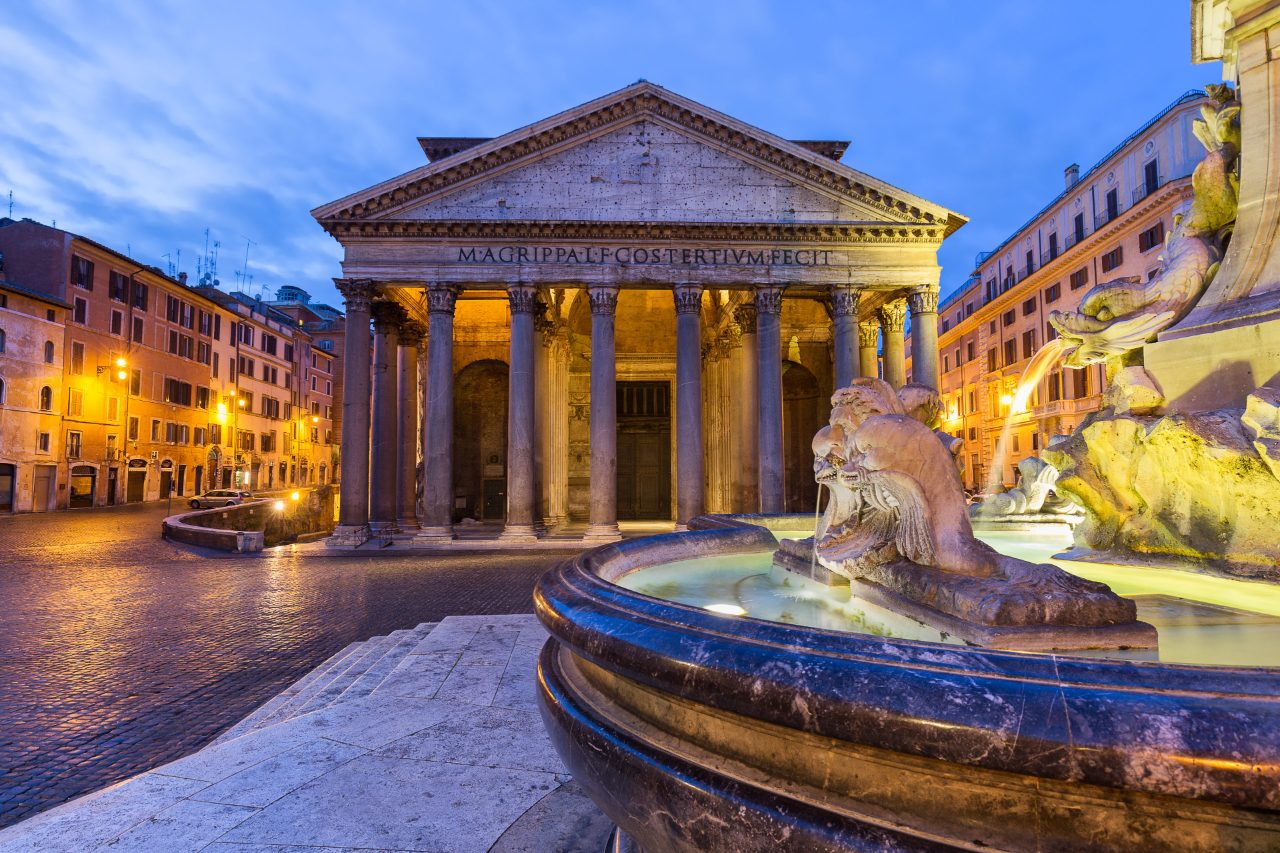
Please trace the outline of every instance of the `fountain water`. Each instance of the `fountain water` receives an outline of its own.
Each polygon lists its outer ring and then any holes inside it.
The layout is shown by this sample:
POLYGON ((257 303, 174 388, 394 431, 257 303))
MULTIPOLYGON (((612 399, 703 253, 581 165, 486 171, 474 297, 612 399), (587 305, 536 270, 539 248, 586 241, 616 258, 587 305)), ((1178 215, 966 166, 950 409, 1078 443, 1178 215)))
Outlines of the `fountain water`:
POLYGON ((996 447, 986 483, 986 492, 993 495, 1003 487, 1003 475, 1009 451, 1008 445, 1016 416, 1026 411, 1029 401, 1043 379, 1064 359, 1067 349, 1060 337, 1047 343, 1033 355, 1021 377, 1009 406, 996 447))

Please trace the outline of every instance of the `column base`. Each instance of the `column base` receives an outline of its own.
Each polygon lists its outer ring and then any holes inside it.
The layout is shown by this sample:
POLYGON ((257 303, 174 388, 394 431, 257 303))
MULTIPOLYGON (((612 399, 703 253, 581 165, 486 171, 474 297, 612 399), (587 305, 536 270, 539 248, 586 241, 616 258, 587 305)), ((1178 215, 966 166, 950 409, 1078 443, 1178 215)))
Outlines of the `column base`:
POLYGON ((412 540, 421 529, 416 518, 411 517, 398 519, 395 525, 396 531, 393 538, 399 541, 403 541, 412 540))
POLYGON ((344 548, 349 549, 358 547, 368 542, 372 537, 371 531, 368 524, 353 525, 347 524, 339 524, 330 536, 325 539, 326 546, 332 548, 344 548))
POLYGON ((620 541, 622 537, 619 527, 615 522, 605 524, 590 524, 583 535, 583 541, 591 543, 606 543, 620 541))
POLYGON ((415 534, 412 540, 414 545, 431 545, 448 544, 456 539, 452 525, 443 526, 423 526, 415 534))
POLYGON ((508 542, 535 542, 539 540, 533 524, 506 524, 497 541, 508 542))

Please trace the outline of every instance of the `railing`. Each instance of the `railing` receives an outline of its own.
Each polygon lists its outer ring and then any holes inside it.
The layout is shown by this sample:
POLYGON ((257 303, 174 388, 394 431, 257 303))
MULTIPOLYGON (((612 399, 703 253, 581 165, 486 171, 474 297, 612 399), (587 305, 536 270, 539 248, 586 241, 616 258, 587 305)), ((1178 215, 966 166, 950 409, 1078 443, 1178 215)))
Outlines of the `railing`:
POLYGON ((1040 253, 1040 266, 1042 267, 1051 262, 1061 255, 1061 250, 1056 247, 1050 247, 1049 249, 1040 253))
POLYGON ((1016 282, 1021 282, 1035 272, 1036 268, 1034 264, 1029 264, 1026 266, 1021 268, 1016 271, 1016 282))
POLYGON ((1151 185, 1145 182, 1133 191, 1133 204, 1145 198, 1167 182, 1166 178, 1162 175, 1157 175, 1155 183, 1151 185))
POLYGON ((1087 227, 1080 232, 1076 232, 1073 228, 1066 237, 1064 251, 1071 248, 1078 243, 1082 241, 1090 235, 1090 231, 1087 227))

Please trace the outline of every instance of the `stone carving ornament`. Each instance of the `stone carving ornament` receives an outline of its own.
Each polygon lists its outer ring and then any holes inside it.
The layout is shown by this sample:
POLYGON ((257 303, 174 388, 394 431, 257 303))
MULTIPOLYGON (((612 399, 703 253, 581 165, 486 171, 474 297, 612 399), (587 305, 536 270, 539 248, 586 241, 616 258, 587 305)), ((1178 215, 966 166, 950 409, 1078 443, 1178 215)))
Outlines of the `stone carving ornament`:
POLYGON ((836 576, 858 586, 858 594, 973 642, 1017 647, 1074 648, 1108 645, 1152 646, 1155 642, 1154 628, 1136 621, 1135 603, 1117 596, 1105 585, 1073 576, 1051 565, 1037 565, 1000 554, 973 535, 955 458, 931 427, 940 409, 933 389, 911 385, 905 399, 882 379, 859 378, 833 395, 830 421, 813 439, 815 477, 832 495, 811 542, 784 541, 774 561, 784 568, 804 574, 809 558, 823 568, 810 577, 836 576))
POLYGON ((1167 240, 1160 270, 1152 280, 1144 282, 1140 277, 1128 277, 1100 283, 1086 294, 1077 311, 1052 311, 1049 321, 1059 331, 1067 365, 1079 368, 1136 349, 1183 318, 1193 308, 1217 272, 1225 240, 1236 217, 1238 188, 1235 166, 1240 148, 1239 104, 1229 86, 1209 86, 1215 104, 1201 106, 1202 118, 1194 123, 1194 132, 1208 153, 1192 172, 1193 200, 1187 215, 1175 217, 1175 225, 1167 240))

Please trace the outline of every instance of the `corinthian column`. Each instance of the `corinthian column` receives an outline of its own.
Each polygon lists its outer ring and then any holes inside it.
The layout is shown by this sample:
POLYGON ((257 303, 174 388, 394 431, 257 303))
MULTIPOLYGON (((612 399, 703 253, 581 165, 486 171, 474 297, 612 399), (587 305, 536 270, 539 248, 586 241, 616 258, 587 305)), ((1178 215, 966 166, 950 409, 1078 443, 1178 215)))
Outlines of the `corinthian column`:
POLYGON ((592 317, 592 335, 590 397, 590 492, 589 525, 584 538, 589 541, 615 541, 621 537, 617 523, 616 376, 615 328, 614 323, 619 288, 611 285, 599 285, 588 288, 592 317))
POLYGON ((758 444, 759 428, 758 411, 759 407, 757 327, 757 312, 754 301, 737 306, 733 317, 740 331, 738 406, 737 411, 739 427, 739 478, 738 511, 746 513, 760 512, 759 483, 758 444))
POLYGON ((759 393, 759 478, 760 512, 765 513, 780 513, 784 511, 784 468, 782 422, 781 334, 781 314, 783 286, 773 285, 762 285, 755 288, 755 301, 758 318, 757 353, 757 369, 759 393))
POLYGON ((453 323, 458 287, 450 283, 432 283, 425 289, 429 315, 428 334, 428 374, 425 427, 423 434, 424 486, 422 530, 414 540, 429 543, 453 539, 452 518, 453 488, 452 464, 454 408, 453 403, 453 323))
POLYGON ((926 286, 912 292, 908 298, 911 313, 913 381, 940 390, 938 343, 938 318, 937 313, 939 293, 937 287, 926 286))
POLYGON ((846 388, 859 373, 857 342, 858 338, 857 327, 860 289, 850 286, 834 286, 831 291, 833 315, 833 332, 835 388, 846 388))
POLYGON ((690 519, 703 513, 705 498, 703 443, 702 370, 701 355, 701 304, 703 287, 696 284, 680 284, 673 289, 677 321, 676 403, 677 407, 677 529, 684 529, 690 519))
POLYGON ((858 326, 859 348, 859 373, 860 377, 878 378, 880 374, 878 362, 878 348, 880 328, 880 323, 878 319, 874 319, 859 322, 858 326))
POLYGON ((371 528, 375 536, 388 536, 396 532, 398 494, 394 485, 397 481, 398 433, 397 355, 399 325, 406 320, 404 309, 393 301, 375 302, 372 309, 374 326, 372 424, 372 480, 380 485, 371 492, 371 528))
POLYGON ((369 540, 369 503, 370 399, 370 350, 369 333, 371 300, 377 291, 372 282, 367 280, 334 279, 344 298, 345 312, 343 427, 341 437, 341 471, 339 523, 325 543, 332 547, 356 547, 369 540))
POLYGON ((510 334, 508 425, 507 503, 505 524, 500 539, 508 541, 535 541, 535 493, 534 320, 537 298, 537 287, 525 284, 514 284, 507 287, 511 314, 510 334))
POLYGON ((882 305, 880 312, 883 340, 883 362, 884 378, 895 390, 905 385, 906 377, 904 346, 904 329, 906 314, 906 300, 899 299, 882 305))
POLYGON ((397 527, 403 532, 414 532, 418 531, 416 478, 419 439, 418 362, 420 345, 426 331, 419 323, 410 321, 403 324, 399 331, 398 434, 399 446, 397 527))

